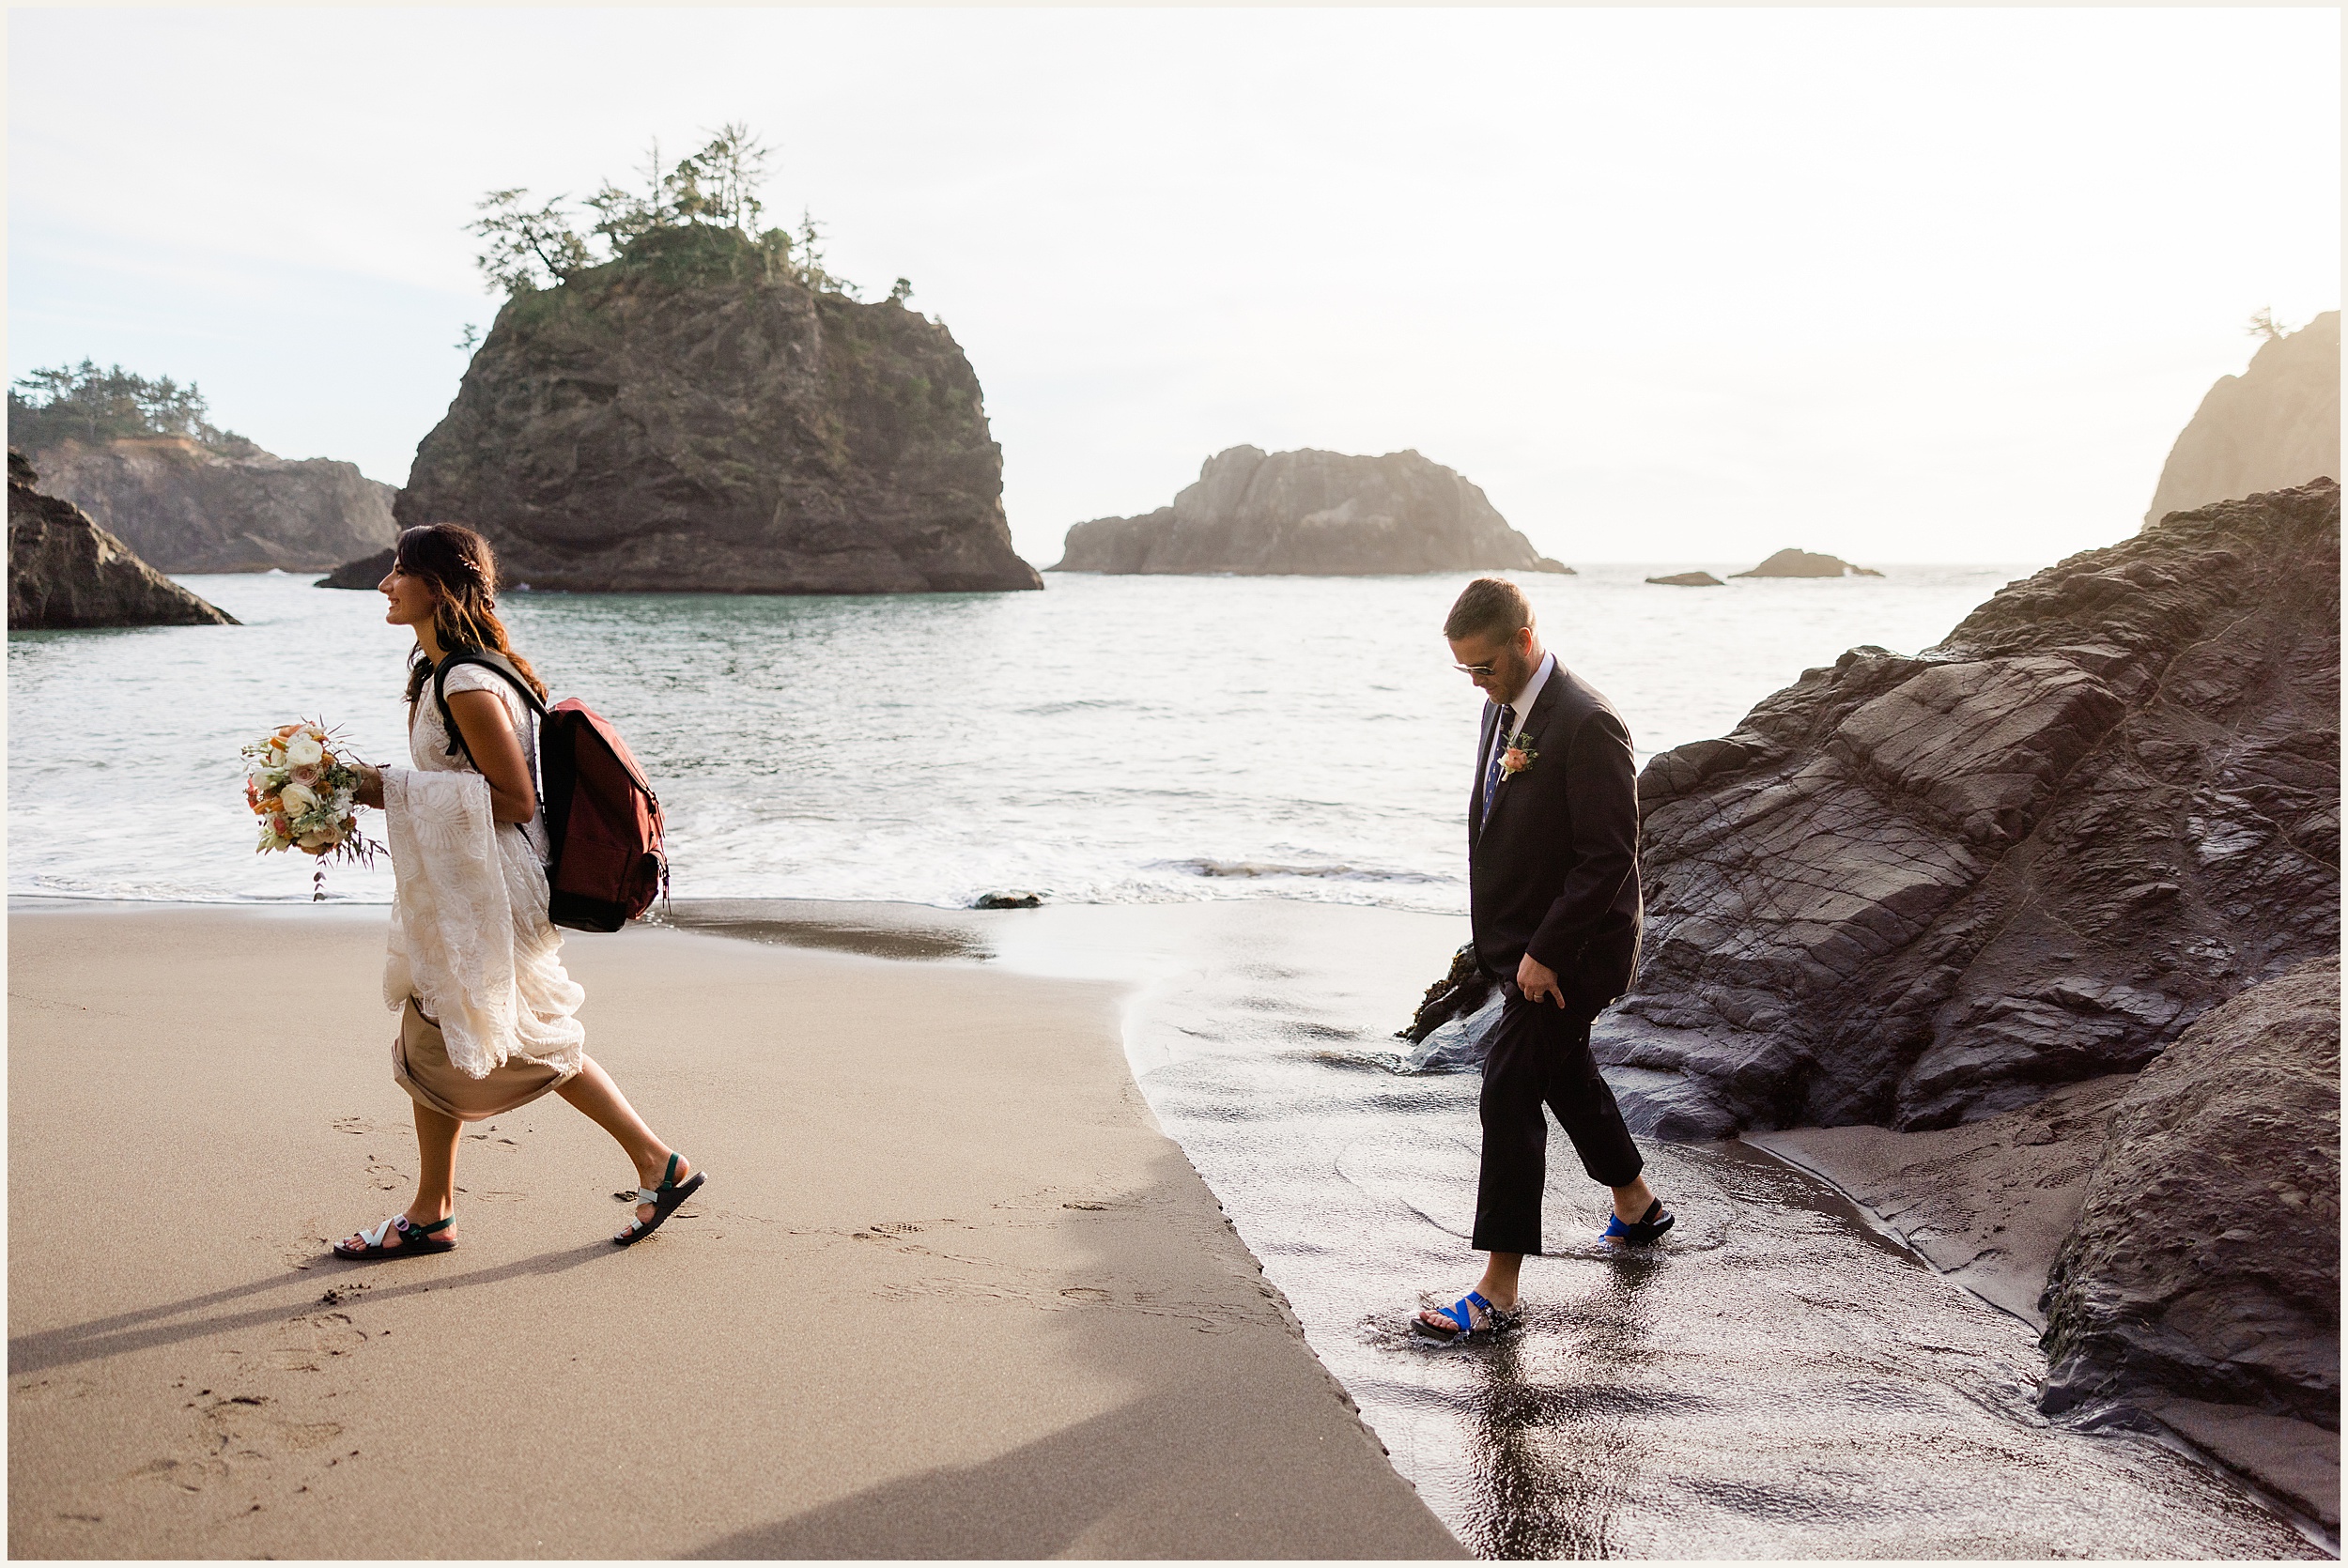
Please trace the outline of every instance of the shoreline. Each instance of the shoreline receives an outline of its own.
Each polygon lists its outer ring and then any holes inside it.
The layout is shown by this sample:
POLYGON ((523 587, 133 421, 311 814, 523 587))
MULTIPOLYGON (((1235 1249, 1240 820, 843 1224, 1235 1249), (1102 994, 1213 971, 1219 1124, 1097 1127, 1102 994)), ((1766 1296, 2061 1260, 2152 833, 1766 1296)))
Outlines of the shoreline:
MULTIPOLYGON (((1380 1023, 1404 992, 1415 998, 1417 954, 1446 953, 1452 921, 1411 913, 1279 899, 1149 905, 1047 905, 1039 910, 969 910, 876 900, 703 899, 678 901, 662 920, 617 936, 566 936, 565 951, 590 987, 591 1051, 600 988, 591 974, 595 956, 629 942, 680 943, 835 970, 829 987, 888 976, 1091 992, 1100 1008, 1094 1033, 1118 1036, 1125 1060, 1117 1075, 1127 1106, 1180 1163, 1180 1181, 1208 1207, 1290 1342, 1338 1399, 1388 1480, 1425 1515, 1437 1497, 1450 1520, 1459 1480, 1423 1449, 1414 1423, 1383 1434, 1396 1451, 1389 1465, 1377 1435, 1398 1413, 1354 1403, 1372 1391, 1341 1386, 1364 1370, 1340 1324, 1316 1323, 1312 1303, 1282 1294, 1306 1284, 1281 1232, 1262 1229, 1261 1194, 1244 1181, 1228 1219, 1205 1175, 1232 1179, 1227 1156, 1187 1146, 1215 1106, 1183 1106, 1207 1055, 1240 1046, 1251 1056, 1282 1038, 1321 1042, 1311 1054, 1339 1066, 1373 1066, 1380 1023), (1288 994, 1290 1019, 1255 1018, 1274 1003, 1262 992, 1313 992, 1310 1001, 1288 994), (1339 971, 1380 971, 1376 984, 1335 983, 1339 971), (1433 1486, 1424 1501, 1409 1488, 1433 1486)), ((1979 1263, 1980 1242, 2015 1221, 2014 1205, 1990 1206, 1949 1170, 1985 1161, 1993 1173, 2034 1181, 2099 1138, 2110 1094, 2090 1084, 1995 1121, 1923 1135, 1861 1128, 1751 1134, 1743 1143, 1831 1203, 1845 1204, 1883 1244, 2011 1320, 2031 1321, 2013 1297, 2033 1267, 2041 1284, 2084 1174, 2057 1191, 2023 1193, 2044 1256, 1979 1263), (2008 1126, 2036 1116, 2060 1136, 2008 1126)), ((2224 1479, 2311 1544, 2336 1554, 2337 1536, 2309 1495, 2323 1488, 2274 1437, 2215 1407, 2173 1411, 2142 1435, 2224 1479)), ((241 906, 126 904, 100 906, 132 918, 166 910, 202 921, 244 911, 272 929, 378 930, 381 905, 286 903, 241 906)), ((89 913, 92 902, 17 896, 10 920, 89 913)), ((931 1245, 874 1225, 864 1237, 921 1250, 931 1245)))
POLYGON ((1460 1556, 1460 1546, 1394 1468, 1178 1146, 1157 1129, 1117 1049, 1120 986, 642 930, 565 942, 595 1053, 653 1122, 710 1171, 709 1187, 648 1244, 612 1249, 625 1163, 599 1132, 552 1098, 467 1130, 456 1253, 364 1267, 329 1259, 321 1241, 397 1208, 415 1159, 378 996, 380 909, 362 905, 29 908, 11 900, 10 1548, 15 1555, 1460 1556))

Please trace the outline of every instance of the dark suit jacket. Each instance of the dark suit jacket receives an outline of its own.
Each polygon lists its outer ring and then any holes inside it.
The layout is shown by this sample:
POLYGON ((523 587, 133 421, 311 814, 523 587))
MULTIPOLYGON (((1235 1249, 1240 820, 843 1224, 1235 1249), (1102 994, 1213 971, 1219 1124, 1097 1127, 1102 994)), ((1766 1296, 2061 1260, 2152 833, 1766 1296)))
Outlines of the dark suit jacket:
POLYGON ((1519 717, 1537 755, 1533 764, 1497 785, 1488 819, 1481 813, 1482 761, 1491 742, 1499 709, 1488 700, 1479 730, 1478 769, 1469 804, 1472 935, 1480 969, 1496 979, 1512 981, 1524 953, 1557 972, 1569 1008, 1594 1014, 1629 989, 1635 970, 1643 914, 1637 871, 1639 821, 1635 770, 1627 727, 1605 699, 1558 663, 1529 714, 1519 717))

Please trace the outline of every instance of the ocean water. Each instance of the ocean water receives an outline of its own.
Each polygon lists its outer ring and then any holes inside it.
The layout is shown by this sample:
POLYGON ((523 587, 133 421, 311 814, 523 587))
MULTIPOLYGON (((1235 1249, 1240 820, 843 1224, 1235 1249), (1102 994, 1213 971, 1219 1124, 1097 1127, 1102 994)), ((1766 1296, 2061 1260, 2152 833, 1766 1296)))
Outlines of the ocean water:
MULTIPOLYGON (((1464 910, 1463 813, 1480 697, 1451 667, 1440 622, 1469 574, 1385 578, 1051 577, 1043 593, 844 597, 509 594, 502 605, 516 642, 561 696, 579 696, 620 725, 663 799, 677 897, 880 899, 953 907, 994 890, 1033 890, 1057 902, 1117 903, 1274 897, 1453 914, 1464 910)), ((12 893, 170 900, 308 899, 311 865, 299 855, 255 855, 238 747, 298 715, 337 724, 369 761, 405 761, 400 696, 409 633, 383 624, 378 594, 314 589, 309 578, 272 574, 181 577, 244 624, 8 636, 8 887, 12 893)), ((1645 585, 1670 563, 1527 579, 1549 645, 1625 713, 1641 756, 1728 730, 1760 698, 1860 643, 1914 652, 2030 565, 1892 568, 1883 579, 1750 581, 1694 591, 1645 585)), ((331 898, 387 902, 389 862, 328 870, 331 898)))

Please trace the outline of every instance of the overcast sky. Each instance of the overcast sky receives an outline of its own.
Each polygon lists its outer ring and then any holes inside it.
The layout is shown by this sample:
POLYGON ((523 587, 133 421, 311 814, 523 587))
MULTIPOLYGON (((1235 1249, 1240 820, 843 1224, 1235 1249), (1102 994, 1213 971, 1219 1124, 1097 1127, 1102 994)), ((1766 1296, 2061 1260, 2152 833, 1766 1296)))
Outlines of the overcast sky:
POLYGON ((811 210, 829 231, 832 265, 877 298, 902 274, 972 358, 1006 461, 1006 505, 1022 553, 1048 565, 1072 521, 1164 505, 1223 446, 1419 452, 1462 471, 1544 549, 1568 561, 1748 561, 1792 544, 1867 561, 2047 561, 2133 531, 2170 443, 2212 381, 2248 362, 2247 317, 2264 305, 2294 324, 2340 302, 2340 23, 2332 9, 1620 10, 14 10, 8 24, 8 372, 87 358, 202 384, 217 421, 287 456, 341 456, 396 484, 462 376, 461 330, 492 317, 464 226, 488 187, 582 193, 737 117, 777 145, 769 214, 811 210))

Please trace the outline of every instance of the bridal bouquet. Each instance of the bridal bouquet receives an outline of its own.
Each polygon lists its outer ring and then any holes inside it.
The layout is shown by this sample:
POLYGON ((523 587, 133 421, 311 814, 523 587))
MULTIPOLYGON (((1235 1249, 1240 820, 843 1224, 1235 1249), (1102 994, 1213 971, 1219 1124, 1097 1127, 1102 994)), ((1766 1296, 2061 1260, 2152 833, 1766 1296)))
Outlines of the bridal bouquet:
MULTIPOLYGON (((297 849, 324 859, 349 859, 371 865, 376 847, 357 832, 356 792, 361 777, 347 749, 338 753, 335 734, 317 723, 300 722, 283 726, 240 749, 249 763, 245 783, 246 803, 261 822, 256 853, 297 849)), ((323 867, 321 863, 316 897, 323 898, 323 867)))

